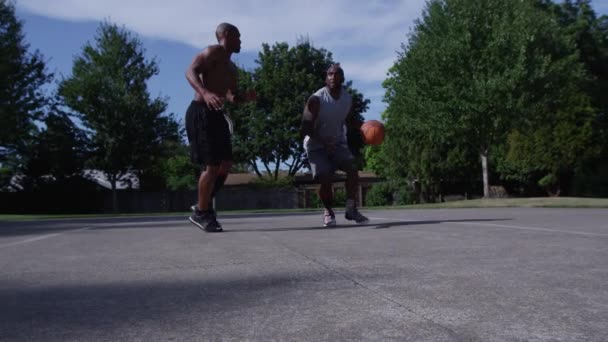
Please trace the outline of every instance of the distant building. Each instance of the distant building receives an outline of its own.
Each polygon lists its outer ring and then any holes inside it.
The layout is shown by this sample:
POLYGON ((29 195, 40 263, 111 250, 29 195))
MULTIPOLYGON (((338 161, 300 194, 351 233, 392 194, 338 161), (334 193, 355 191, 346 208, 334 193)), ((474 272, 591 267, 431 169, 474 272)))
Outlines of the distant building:
MULTIPOLYGON (((111 183, 104 172, 99 170, 88 169, 83 172, 85 178, 90 180, 99 186, 103 188, 111 190, 112 188, 111 183)), ((122 190, 139 189, 139 179, 135 173, 129 172, 120 179, 116 184, 116 190, 122 190)))
MULTIPOLYGON (((312 174, 308 173, 306 174, 300 174, 295 176, 294 183, 295 187, 302 192, 301 199, 302 203, 299 205, 302 207, 309 207, 313 197, 317 196, 317 192, 320 185, 312 179, 312 174)), ((386 180, 372 172, 359 171, 359 182, 357 194, 357 201, 360 206, 366 206, 365 199, 369 191, 373 186, 373 184, 386 180)), ((334 193, 339 189, 344 189, 345 187, 346 174, 338 170, 335 175, 333 181, 333 187, 334 193)))

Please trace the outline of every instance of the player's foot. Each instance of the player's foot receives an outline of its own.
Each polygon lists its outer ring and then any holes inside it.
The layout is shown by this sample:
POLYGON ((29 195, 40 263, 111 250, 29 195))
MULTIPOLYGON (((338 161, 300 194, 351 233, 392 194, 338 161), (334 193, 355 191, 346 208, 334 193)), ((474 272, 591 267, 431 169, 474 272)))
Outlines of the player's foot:
POLYGON ((350 221, 354 221, 359 224, 363 224, 369 222, 369 219, 360 213, 355 206, 351 206, 353 207, 347 207, 345 213, 345 219, 350 221))
MULTIPOLYGON (((209 214, 213 215, 220 229, 222 228, 221 224, 217 221, 217 214, 214 209, 210 208, 208 211, 209 214)), ((198 210, 199 212, 198 205, 194 204, 190 207, 190 211, 191 210, 193 215, 197 213, 198 210)))
POLYGON ((323 225, 326 227, 335 226, 336 224, 335 215, 333 212, 326 209, 323 216, 323 225))
POLYGON ((220 232, 223 230, 221 226, 217 221, 213 213, 196 210, 196 212, 192 214, 189 218, 190 222, 191 222, 199 228, 207 232, 220 232))
POLYGON ((209 209, 208 212, 211 216, 212 215, 215 221, 215 223, 221 232, 223 230, 222 227, 221 222, 220 224, 217 220, 217 214, 215 210, 213 209, 209 209))

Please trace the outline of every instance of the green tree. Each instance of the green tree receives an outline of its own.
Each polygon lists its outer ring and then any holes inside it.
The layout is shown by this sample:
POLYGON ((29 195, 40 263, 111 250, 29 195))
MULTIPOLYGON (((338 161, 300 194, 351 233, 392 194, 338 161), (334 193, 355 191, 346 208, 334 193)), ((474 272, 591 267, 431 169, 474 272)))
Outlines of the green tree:
POLYGON ((394 159, 408 159, 403 166, 397 161, 395 167, 418 169, 418 173, 434 179, 452 176, 459 170, 469 170, 472 155, 477 155, 480 161, 484 186, 484 197, 489 195, 489 172, 488 157, 494 147, 505 143, 507 134, 520 125, 529 126, 532 118, 546 117, 558 109, 564 110, 573 103, 578 107, 584 99, 573 100, 567 92, 584 79, 584 73, 571 42, 562 35, 556 22, 544 11, 533 6, 532 2, 485 0, 475 2, 464 0, 435 0, 428 3, 421 19, 417 23, 408 45, 402 51, 385 84, 387 91, 387 123, 394 133, 388 141, 387 152, 394 159))
MULTIPOLYGON (((114 210, 117 211, 116 192, 116 185, 128 172, 134 172, 141 176, 156 163, 156 159, 161 153, 167 141, 178 141, 177 125, 172 115, 166 116, 162 115, 166 108, 166 98, 151 98, 147 88, 147 81, 159 72, 156 60, 146 60, 144 49, 140 40, 125 29, 105 21, 98 29, 94 44, 86 43, 81 54, 75 58, 71 76, 60 83, 59 92, 66 104, 78 115, 91 137, 92 156, 90 166, 104 172, 112 185, 114 210)), ((146 184, 140 184, 144 189, 146 184)))
POLYGON ((607 151, 605 114, 608 102, 603 94, 608 90, 608 30, 603 29, 590 5, 590 1, 580 0, 556 4, 546 1, 540 1, 537 5, 555 16, 560 25, 558 32, 575 43, 578 59, 589 77, 574 78, 568 83, 563 83, 560 94, 556 96, 553 105, 538 109, 528 118, 526 125, 522 125, 509 134, 506 158, 499 167, 508 171, 503 173, 507 179, 515 179, 528 184, 541 186, 551 195, 558 195, 564 190, 568 190, 575 174, 594 164, 597 166, 603 149, 607 151))
POLYGON ((27 151, 31 148, 30 144, 37 131, 35 122, 41 119, 44 113, 44 108, 48 102, 48 98, 44 92, 43 86, 52 79, 52 75, 45 71, 45 64, 42 56, 38 51, 30 52, 22 30, 22 23, 16 18, 14 5, 11 1, 0 0, 0 189, 10 187, 9 182, 12 176, 16 174, 27 159, 27 151))
POLYGON ((195 190, 197 187, 197 180, 200 172, 200 168, 191 162, 190 157, 188 153, 187 146, 181 145, 175 152, 175 154, 165 160, 164 165, 164 169, 165 181, 169 190, 195 190))
MULTIPOLYGON (((241 88, 246 89, 253 86, 258 94, 256 103, 232 110, 236 124, 234 139, 236 159, 246 160, 259 177, 266 175, 277 180, 281 166, 286 167, 288 175, 294 175, 307 163, 303 147, 303 141, 299 133, 302 112, 305 102, 312 93, 324 85, 325 71, 333 62, 331 53, 324 49, 315 48, 309 41, 302 40, 292 47, 285 43, 277 43, 272 46, 264 43, 256 61, 257 67, 251 72, 241 70, 239 82, 241 88)), ((350 82, 345 84, 355 99, 354 110, 359 119, 363 119, 361 114, 367 110, 369 102, 362 94, 352 87, 350 82)), ((358 132, 351 130, 349 133, 351 148, 358 156, 363 144, 358 132)))
POLYGON ((28 152, 28 159, 23 168, 24 180, 21 185, 26 189, 32 190, 39 189, 50 183, 66 185, 73 179, 82 178, 84 166, 88 153, 88 139, 82 130, 74 124, 67 114, 54 109, 44 120, 44 125, 34 139, 28 152))
MULTIPOLYGON (((608 167, 608 161, 604 156, 608 155, 608 97, 604 94, 608 94, 608 15, 598 17, 593 9, 589 0, 566 1, 552 6, 566 32, 576 43, 580 58, 588 73, 591 77, 584 87, 585 91, 590 97, 596 120, 593 125, 593 142, 589 145, 601 151, 585 161, 583 166, 578 166, 574 181, 579 184, 586 183, 585 187, 598 190, 597 194, 602 195, 601 188, 607 188, 608 184, 605 180, 605 171, 608 167)), ((590 190, 587 194, 594 194, 590 190)))
POLYGON ((167 160, 182 153, 183 146, 180 140, 180 127, 173 114, 169 116, 162 116, 158 117, 152 121, 154 126, 150 128, 148 137, 142 137, 142 142, 149 141, 148 146, 143 148, 136 154, 139 157, 134 160, 134 169, 138 176, 140 183, 140 190, 146 190, 157 191, 166 189, 168 185, 166 181, 167 177, 165 168, 167 160))
POLYGON ((545 5, 557 18, 566 35, 575 42, 580 61, 584 64, 585 68, 591 77, 588 81, 585 87, 585 91, 590 95, 593 105, 597 110, 598 115, 602 115, 604 120, 608 112, 608 99, 605 95, 608 91, 608 16, 605 15, 598 17, 591 4, 591 0, 567 0, 557 4, 551 3, 545 5))

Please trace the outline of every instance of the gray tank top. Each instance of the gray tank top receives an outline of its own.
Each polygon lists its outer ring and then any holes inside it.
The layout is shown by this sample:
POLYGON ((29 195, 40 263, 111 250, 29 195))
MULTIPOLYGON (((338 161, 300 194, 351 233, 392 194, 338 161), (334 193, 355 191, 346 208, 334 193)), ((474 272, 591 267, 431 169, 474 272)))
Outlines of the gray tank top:
MULTIPOLYGON (((339 145, 347 145, 345 121, 351 109, 352 103, 352 96, 347 92, 345 88, 342 88, 339 99, 335 99, 331 96, 327 87, 323 87, 313 94, 319 98, 320 104, 319 114, 315 123, 314 129, 319 136, 324 137, 330 137, 339 145)), ((313 138, 306 136, 304 140, 304 146, 306 151, 310 151, 324 148, 323 144, 313 138)))

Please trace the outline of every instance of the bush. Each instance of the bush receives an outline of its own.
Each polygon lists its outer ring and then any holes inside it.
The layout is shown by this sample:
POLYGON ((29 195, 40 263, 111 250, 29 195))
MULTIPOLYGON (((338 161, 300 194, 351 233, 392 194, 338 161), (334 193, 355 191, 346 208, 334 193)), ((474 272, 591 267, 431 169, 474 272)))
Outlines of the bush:
POLYGON ((184 155, 177 155, 170 158, 165 161, 165 181, 169 190, 177 191, 184 190, 192 190, 197 189, 197 179, 196 174, 199 172, 198 167, 191 162, 189 157, 184 155))
POLYGON ((545 176, 538 181, 538 185, 545 189, 550 196, 559 196, 560 194, 560 190, 559 181, 558 177, 555 174, 551 173, 545 176))
MULTIPOLYGON (((339 188, 334 191, 334 194, 332 206, 333 207, 345 207, 347 198, 345 190, 343 188, 339 188)), ((318 195, 314 195, 312 199, 312 201, 311 206, 315 208, 322 208, 324 207, 318 195)))
POLYGON ((608 175, 608 163, 605 163, 597 167, 578 171, 574 176, 572 184, 571 193, 573 196, 592 197, 608 197, 608 180, 605 175, 608 175))
POLYGON ((366 206, 383 206, 392 205, 394 201, 393 192, 394 194, 394 188, 391 183, 387 182, 380 183, 374 184, 366 196, 366 206))
POLYGON ((542 178, 538 181, 539 186, 544 187, 542 188, 547 188, 555 185, 558 181, 557 177, 555 175, 551 173, 552 174, 548 174, 542 178))
POLYGON ((274 188, 289 188, 293 187, 293 177, 281 177, 277 179, 264 177, 262 178, 258 178, 250 184, 254 187, 265 189, 274 188))
POLYGON ((415 196, 408 185, 405 181, 394 180, 392 181, 383 182, 374 184, 366 196, 366 206, 372 206, 402 205, 414 203, 415 196))
POLYGON ((405 205, 412 204, 416 203, 416 195, 414 191, 410 187, 410 186, 405 183, 401 182, 402 183, 397 183, 396 187, 396 191, 394 193, 394 205, 405 205))

